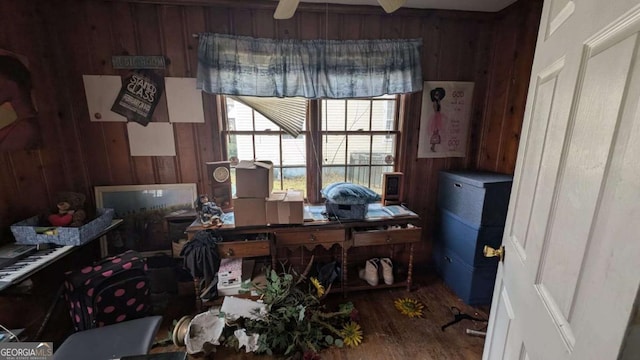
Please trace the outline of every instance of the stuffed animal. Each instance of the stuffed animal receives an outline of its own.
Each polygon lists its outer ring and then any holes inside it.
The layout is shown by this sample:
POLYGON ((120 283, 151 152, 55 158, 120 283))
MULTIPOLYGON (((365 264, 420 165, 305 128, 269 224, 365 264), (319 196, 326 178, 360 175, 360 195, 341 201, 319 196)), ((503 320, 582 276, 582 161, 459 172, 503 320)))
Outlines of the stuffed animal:
POLYGON ((51 224, 55 226, 60 226, 79 227, 83 225, 86 219, 86 213, 83 208, 86 197, 82 193, 66 192, 62 192, 57 195, 57 212, 53 214, 49 215, 48 219, 51 224))

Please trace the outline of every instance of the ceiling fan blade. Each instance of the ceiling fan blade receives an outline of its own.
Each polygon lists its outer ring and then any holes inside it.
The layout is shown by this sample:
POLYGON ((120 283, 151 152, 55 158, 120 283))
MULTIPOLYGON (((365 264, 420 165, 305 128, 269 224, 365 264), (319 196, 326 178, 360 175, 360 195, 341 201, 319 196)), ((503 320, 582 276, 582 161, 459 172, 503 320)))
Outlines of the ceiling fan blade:
POLYGON ((406 0, 377 0, 378 2, 383 8, 387 13, 391 13, 395 11, 400 8, 404 4, 406 0))
POLYGON ((274 13, 274 19, 287 19, 292 18, 299 4, 299 0, 280 0, 274 13))

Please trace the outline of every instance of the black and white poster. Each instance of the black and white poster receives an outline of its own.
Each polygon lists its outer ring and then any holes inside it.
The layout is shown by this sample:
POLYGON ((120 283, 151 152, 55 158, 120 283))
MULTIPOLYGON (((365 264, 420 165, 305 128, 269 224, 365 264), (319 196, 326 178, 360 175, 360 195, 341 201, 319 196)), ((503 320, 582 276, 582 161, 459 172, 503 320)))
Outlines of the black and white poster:
POLYGON ((152 70, 145 69, 132 71, 128 76, 124 77, 122 87, 110 111, 112 111, 124 116, 130 120, 137 122, 145 126, 151 121, 155 107, 158 103, 163 91, 164 85, 163 76, 152 70))
POLYGON ((419 137, 418 158, 465 157, 470 122, 474 83, 470 82, 424 81, 419 137))

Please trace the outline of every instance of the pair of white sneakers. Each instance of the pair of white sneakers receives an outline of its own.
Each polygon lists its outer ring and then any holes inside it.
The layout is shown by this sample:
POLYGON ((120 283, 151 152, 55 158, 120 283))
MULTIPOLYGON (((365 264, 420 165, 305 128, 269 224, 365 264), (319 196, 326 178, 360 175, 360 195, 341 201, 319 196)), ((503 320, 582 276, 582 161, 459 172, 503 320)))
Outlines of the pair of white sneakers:
POLYGON ((377 286, 381 277, 386 285, 391 285, 394 283, 393 268, 393 264, 390 258, 373 258, 366 261, 365 268, 359 270, 359 277, 367 282, 370 286, 377 286))

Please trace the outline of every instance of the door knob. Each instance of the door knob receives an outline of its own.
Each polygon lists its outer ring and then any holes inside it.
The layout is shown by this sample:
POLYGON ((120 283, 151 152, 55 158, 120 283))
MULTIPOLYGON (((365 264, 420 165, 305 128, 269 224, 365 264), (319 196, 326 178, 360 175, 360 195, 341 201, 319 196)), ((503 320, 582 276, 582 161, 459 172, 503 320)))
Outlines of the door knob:
POLYGON ((504 246, 500 246, 500 248, 499 249, 495 249, 489 246, 485 245, 483 251, 484 256, 487 257, 499 257, 499 261, 503 261, 505 252, 504 250, 504 246))

